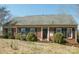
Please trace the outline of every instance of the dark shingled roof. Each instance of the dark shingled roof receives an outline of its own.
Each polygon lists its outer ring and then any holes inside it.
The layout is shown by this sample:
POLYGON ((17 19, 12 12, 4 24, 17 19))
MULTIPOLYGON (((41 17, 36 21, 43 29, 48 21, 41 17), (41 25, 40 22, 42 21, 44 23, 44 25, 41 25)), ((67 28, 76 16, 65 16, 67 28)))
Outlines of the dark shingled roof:
POLYGON ((17 17, 13 18, 13 20, 9 23, 11 24, 15 23, 15 25, 77 25, 77 24, 72 16, 68 15, 38 15, 36 16, 31 16, 17 17))

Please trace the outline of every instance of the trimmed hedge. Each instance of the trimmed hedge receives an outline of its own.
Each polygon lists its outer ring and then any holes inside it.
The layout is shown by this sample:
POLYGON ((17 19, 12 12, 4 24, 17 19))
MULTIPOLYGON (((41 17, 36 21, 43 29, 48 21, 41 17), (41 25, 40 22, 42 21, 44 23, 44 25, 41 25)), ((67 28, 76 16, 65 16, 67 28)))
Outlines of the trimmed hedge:
POLYGON ((4 38, 8 38, 8 34, 6 33, 4 33, 4 38))
POLYGON ((13 33, 8 33, 8 37, 9 39, 13 39, 15 37, 11 34, 13 33))
POLYGON ((34 33, 30 32, 29 32, 26 37, 26 40, 29 41, 37 41, 37 37, 34 33))
POLYGON ((19 39, 20 41, 21 37, 21 33, 16 33, 15 35, 15 39, 19 39))
POLYGON ((26 40, 26 34, 21 34, 20 40, 26 40))
POLYGON ((26 40, 26 34, 16 33, 15 35, 15 39, 24 40, 26 40))
POLYGON ((4 38, 13 39, 15 37, 11 34, 13 33, 4 33, 4 38))
POLYGON ((27 34, 16 33, 15 35, 15 39, 23 40, 28 41, 37 41, 37 37, 34 33, 30 32, 26 35, 27 34))
POLYGON ((54 42, 57 43, 61 44, 65 43, 64 36, 61 32, 58 32, 54 34, 54 42))

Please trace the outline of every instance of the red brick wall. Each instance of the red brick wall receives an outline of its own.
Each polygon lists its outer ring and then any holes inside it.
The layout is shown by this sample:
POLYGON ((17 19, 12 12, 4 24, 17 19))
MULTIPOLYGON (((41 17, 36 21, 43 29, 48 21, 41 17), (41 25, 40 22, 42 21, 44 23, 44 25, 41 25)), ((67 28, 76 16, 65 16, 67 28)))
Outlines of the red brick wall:
POLYGON ((5 33, 9 31, 8 30, 7 28, 3 28, 3 32, 5 33))
POLYGON ((37 28, 37 30, 36 34, 38 39, 41 39, 41 28, 37 28))

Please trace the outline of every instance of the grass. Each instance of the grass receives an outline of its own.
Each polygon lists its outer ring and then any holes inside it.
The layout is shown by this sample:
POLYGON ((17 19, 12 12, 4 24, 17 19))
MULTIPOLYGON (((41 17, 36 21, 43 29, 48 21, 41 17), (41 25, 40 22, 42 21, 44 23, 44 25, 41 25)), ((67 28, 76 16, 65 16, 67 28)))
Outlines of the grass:
POLYGON ((0 53, 5 54, 78 54, 79 52, 79 48, 78 47, 70 46, 63 45, 55 43, 48 43, 34 42, 24 41, 9 39, 0 39, 0 53), (13 44, 13 48, 11 47, 13 44), (18 49, 13 49, 16 48, 18 49))

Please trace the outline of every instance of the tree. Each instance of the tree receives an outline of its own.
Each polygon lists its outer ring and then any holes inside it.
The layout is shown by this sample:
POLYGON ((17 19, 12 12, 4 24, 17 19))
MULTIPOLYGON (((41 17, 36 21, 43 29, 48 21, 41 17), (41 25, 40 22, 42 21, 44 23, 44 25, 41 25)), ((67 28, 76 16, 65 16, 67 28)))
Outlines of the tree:
POLYGON ((10 20, 11 17, 10 12, 10 11, 5 8, 7 7, 0 7, 0 34, 2 32, 2 28, 4 23, 5 23, 9 20, 10 20))
POLYGON ((10 11, 5 8, 7 7, 0 7, 0 25, 4 24, 3 23, 3 21, 4 21, 10 16, 9 12, 10 11))

